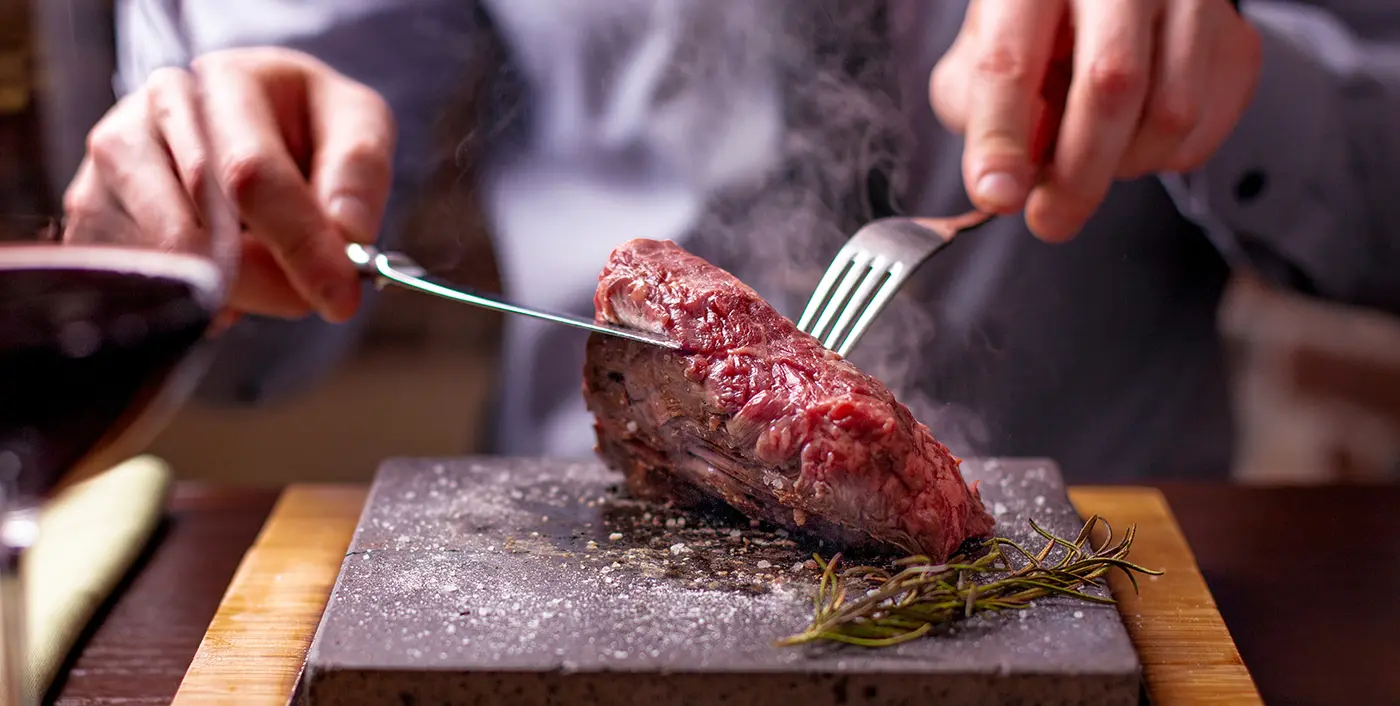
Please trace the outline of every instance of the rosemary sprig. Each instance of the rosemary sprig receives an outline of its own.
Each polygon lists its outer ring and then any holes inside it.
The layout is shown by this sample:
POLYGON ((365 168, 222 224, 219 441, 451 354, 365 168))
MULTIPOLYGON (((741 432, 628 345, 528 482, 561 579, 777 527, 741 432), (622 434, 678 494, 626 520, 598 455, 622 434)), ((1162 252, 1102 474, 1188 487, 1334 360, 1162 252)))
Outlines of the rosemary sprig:
POLYGON ((841 555, 837 554, 828 561, 814 555, 821 574, 813 599, 814 618, 805 631, 777 641, 784 646, 826 641, 869 647, 885 647, 917 639, 936 629, 981 612, 1025 609, 1036 599, 1057 594, 1088 602, 1111 604, 1116 601, 1089 593, 1088 588, 1102 585, 1101 578, 1115 567, 1126 574, 1137 591, 1135 572, 1155 576, 1162 573, 1126 561, 1135 533, 1133 526, 1114 544, 1112 527, 1097 514, 1089 519, 1073 541, 1056 536, 1029 519, 1030 527, 1047 543, 1035 554, 1013 541, 997 536, 979 544, 977 548, 939 564, 924 556, 911 556, 894 562, 888 570, 866 565, 838 571, 841 555), (1096 547, 1091 539, 1100 523, 1106 529, 1103 541, 1096 547), (848 587, 865 589, 848 601, 848 587))

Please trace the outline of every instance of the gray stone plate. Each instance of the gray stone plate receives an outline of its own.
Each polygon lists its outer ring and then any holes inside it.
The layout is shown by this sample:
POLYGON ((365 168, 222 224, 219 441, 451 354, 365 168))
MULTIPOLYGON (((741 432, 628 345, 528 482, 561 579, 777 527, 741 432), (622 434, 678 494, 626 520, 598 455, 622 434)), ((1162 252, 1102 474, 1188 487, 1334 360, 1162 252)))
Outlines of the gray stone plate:
MULTIPOLYGON (((704 515, 637 503, 617 495, 618 477, 598 463, 483 457, 460 459, 395 459, 381 466, 307 659, 297 698, 299 704, 787 704, 1136 704, 1140 697, 1140 663, 1115 608, 1052 598, 1022 612, 974 617, 948 633, 891 648, 777 647, 773 640, 802 630, 809 620, 816 569, 804 563, 815 549, 828 557, 832 551, 723 513, 704 515)), ((1083 522, 1071 506, 1054 463, 1038 460, 967 460, 964 475, 977 480, 1003 535, 1039 547, 1026 521, 1029 517, 1060 534, 1074 535, 1083 522)))

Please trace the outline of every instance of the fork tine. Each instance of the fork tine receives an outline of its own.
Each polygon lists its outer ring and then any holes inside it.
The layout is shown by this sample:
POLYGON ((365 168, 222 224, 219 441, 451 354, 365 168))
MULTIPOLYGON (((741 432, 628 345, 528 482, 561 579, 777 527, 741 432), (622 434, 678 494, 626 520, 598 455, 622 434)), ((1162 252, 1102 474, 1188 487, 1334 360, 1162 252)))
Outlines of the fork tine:
POLYGON ((831 263, 808 301, 799 321, 798 328, 803 331, 810 333, 809 326, 817 315, 836 281, 848 266, 855 252, 855 248, 848 244, 842 247, 831 263))
POLYGON ((866 307, 857 321, 840 345, 834 349, 841 357, 846 357, 850 351, 863 335, 875 318, 883 309, 899 288, 908 277, 909 269, 901 263, 896 262, 890 269, 888 278, 866 307))
POLYGON ((823 345, 833 351, 853 320, 864 310, 864 306, 875 288, 890 272, 891 259, 883 256, 876 256, 872 261, 869 269, 852 296, 842 309, 839 318, 823 339, 823 345))
POLYGON ((870 252, 862 250, 855 252, 852 258, 851 266, 842 278, 831 299, 823 309, 820 317, 810 333, 818 339, 822 338, 823 333, 839 311, 845 306, 846 299, 858 280, 862 278, 868 269, 873 256, 870 252))

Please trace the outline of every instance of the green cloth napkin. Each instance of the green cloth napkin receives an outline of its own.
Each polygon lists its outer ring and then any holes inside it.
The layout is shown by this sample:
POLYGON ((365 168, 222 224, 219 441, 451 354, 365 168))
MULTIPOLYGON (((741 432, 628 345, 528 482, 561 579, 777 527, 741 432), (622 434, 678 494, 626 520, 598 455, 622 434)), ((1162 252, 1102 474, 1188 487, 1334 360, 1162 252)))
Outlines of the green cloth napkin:
POLYGON ((48 689, 80 633, 144 548, 163 512, 172 477, 170 466, 156 456, 142 455, 126 461, 102 473, 63 490, 43 508, 40 520, 40 535, 26 557, 24 580, 28 605, 28 686, 30 694, 42 694, 48 689))

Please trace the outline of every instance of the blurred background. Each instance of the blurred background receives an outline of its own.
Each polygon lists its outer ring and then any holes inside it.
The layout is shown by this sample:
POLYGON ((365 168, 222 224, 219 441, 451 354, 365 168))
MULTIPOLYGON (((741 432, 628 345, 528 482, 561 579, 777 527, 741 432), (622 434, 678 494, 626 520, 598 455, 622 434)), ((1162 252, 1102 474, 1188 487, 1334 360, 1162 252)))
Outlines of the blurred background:
MULTIPOLYGON (((485 436, 488 396, 497 368, 496 323, 492 316, 468 307, 388 291, 363 344, 322 385, 292 401, 251 411, 187 407, 151 449, 169 460, 182 477, 227 483, 280 485, 293 480, 368 480, 380 458, 401 455, 452 455, 473 452, 485 436)), ((1239 480, 1252 483, 1379 482, 1400 479, 1400 319, 1263 291, 1242 283, 1233 287, 1220 315, 1222 331, 1232 347, 1237 410, 1242 436, 1234 471, 1239 480)), ((67 74, 52 83, 62 93, 53 98, 63 130, 40 146, 33 137, 34 116, 24 67, 33 42, 21 3, 0 2, 0 198, 33 199, 35 194, 60 193, 80 158, 85 134, 112 102, 112 14, 109 0, 71 0, 74 5, 92 5, 62 24, 77 40, 44 44, 73 54, 48 58, 47 67, 67 74)), ((479 266, 480 258, 464 257, 462 278, 489 288, 490 273, 479 266)), ((71 3, 54 2, 40 7, 64 8, 71 3)))

